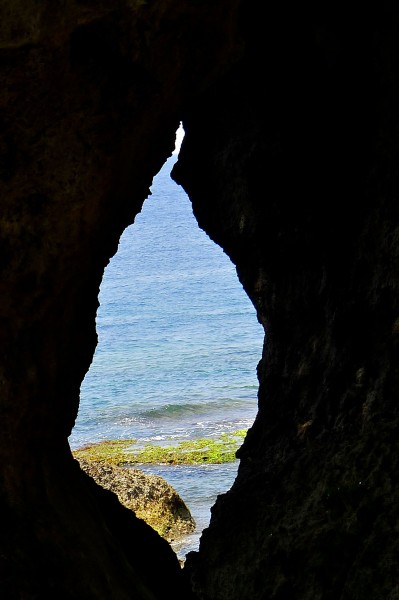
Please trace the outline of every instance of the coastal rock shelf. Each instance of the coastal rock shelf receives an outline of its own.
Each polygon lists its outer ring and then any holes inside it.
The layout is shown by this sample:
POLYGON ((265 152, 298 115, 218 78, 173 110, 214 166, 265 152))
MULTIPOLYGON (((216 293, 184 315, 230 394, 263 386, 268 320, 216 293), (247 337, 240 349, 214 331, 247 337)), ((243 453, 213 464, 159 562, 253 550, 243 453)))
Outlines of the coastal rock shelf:
POLYGON ((322 4, 314 13, 305 2, 265 6, 254 0, 212 1, 72 0, 62 3, 3 0, 0 7, 0 318, 0 466, 0 597, 9 600, 46 598, 128 600, 192 599, 199 600, 392 600, 399 596, 398 578, 399 348, 399 8, 389 1, 353 14, 347 3, 322 4), (240 466, 234 487, 217 501, 198 553, 190 554, 183 570, 167 542, 81 471, 67 444, 78 410, 80 385, 92 359, 96 343, 95 320, 101 277, 122 233, 142 207, 153 178, 173 150, 175 132, 182 119, 186 135, 172 177, 187 190, 199 225, 230 257, 267 333, 259 366, 259 413, 239 452, 240 466))
POLYGON ((124 468, 113 465, 79 459, 79 463, 82 469, 104 488, 115 493, 123 505, 134 512, 137 517, 142 519, 160 534, 164 539, 171 542, 182 536, 192 532, 195 528, 195 523, 185 503, 175 490, 162 478, 158 476, 144 473, 137 469, 124 468))

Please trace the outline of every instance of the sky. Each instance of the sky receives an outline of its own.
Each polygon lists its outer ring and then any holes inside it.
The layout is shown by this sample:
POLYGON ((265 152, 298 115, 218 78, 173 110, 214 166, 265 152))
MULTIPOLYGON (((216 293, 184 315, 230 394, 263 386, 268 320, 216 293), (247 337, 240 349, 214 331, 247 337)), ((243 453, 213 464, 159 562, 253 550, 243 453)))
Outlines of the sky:
POLYGON ((176 132, 176 137, 175 148, 173 152, 174 155, 178 154, 180 149, 181 144, 184 137, 184 130, 182 126, 182 123, 180 123, 180 125, 177 131, 176 132))

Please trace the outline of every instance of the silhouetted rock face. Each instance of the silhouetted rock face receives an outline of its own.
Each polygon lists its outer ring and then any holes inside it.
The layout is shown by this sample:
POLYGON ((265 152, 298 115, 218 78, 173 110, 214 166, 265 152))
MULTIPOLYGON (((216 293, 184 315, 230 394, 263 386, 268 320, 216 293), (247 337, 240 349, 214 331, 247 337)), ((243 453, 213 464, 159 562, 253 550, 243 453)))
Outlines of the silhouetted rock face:
POLYGON ((299 5, 288 14, 285 6, 270 5, 263 19, 252 1, 242 15, 243 30, 247 38, 246 55, 230 74, 187 109, 184 120, 186 138, 173 176, 189 193, 199 223, 235 260, 240 279, 256 307, 267 334, 260 368, 259 414, 240 452, 241 464, 234 488, 216 502, 210 527, 203 533, 199 554, 190 556, 187 567, 201 600, 294 599, 385 599, 399 596, 396 566, 399 560, 398 515, 398 489, 399 277, 398 127, 399 123, 399 24, 397 8, 359 15, 322 8, 312 15, 299 5))
POLYGON ((96 342, 95 317, 98 291, 104 267, 117 248, 119 236, 141 208, 153 177, 173 150, 182 104, 205 87, 225 69, 236 50, 233 2, 143 2, 139 0, 70 0, 64 3, 5 0, 0 5, 0 389, 0 598, 23 598, 112 599, 189 598, 176 557, 166 542, 119 504, 114 497, 88 480, 74 464, 66 441, 77 415, 80 383, 91 362, 96 342))
POLYGON ((399 594, 397 567, 399 560, 398 522, 399 260, 398 170, 399 158, 399 13, 394 3, 382 2, 371 12, 351 13, 347 5, 322 6, 312 13, 302 4, 267 6, 253 0, 238 3, 222 0, 146 2, 130 0, 74 0, 62 5, 51 1, 3 0, 0 7, 0 351, 0 596, 6 598, 190 598, 183 575, 187 573, 200 600, 326 600, 395 599, 399 594), (267 334, 259 369, 259 414, 243 445, 238 479, 230 492, 218 500, 198 553, 191 556, 183 573, 167 543, 82 473, 71 457, 66 441, 77 415, 80 383, 89 366, 96 342, 95 315, 100 278, 123 230, 140 209, 153 177, 173 148, 174 132, 182 116, 187 135, 174 175, 190 194, 199 224, 235 261, 241 282, 254 303, 267 334))

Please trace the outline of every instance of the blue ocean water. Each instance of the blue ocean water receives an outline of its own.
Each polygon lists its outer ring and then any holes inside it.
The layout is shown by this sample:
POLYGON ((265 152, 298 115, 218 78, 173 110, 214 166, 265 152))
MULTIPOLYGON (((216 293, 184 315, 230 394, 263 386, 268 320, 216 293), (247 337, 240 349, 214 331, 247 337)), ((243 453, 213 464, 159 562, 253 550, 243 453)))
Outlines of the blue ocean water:
MULTIPOLYGON (((106 269, 99 296, 100 304, 97 315, 98 346, 90 369, 81 387, 81 399, 78 420, 69 441, 73 450, 87 443, 110 439, 134 438, 143 442, 173 440, 213 436, 252 425, 257 409, 257 388, 256 367, 261 355, 263 334, 252 305, 242 288, 230 259, 198 226, 186 194, 169 176, 177 157, 172 155, 154 179, 150 195, 133 225, 124 232, 117 252, 106 269)), ((209 510, 217 495, 231 487, 237 468, 235 464, 198 467, 145 467, 167 479, 183 497, 197 521, 197 531, 177 549, 182 554, 197 547, 199 534, 209 521, 209 510)))

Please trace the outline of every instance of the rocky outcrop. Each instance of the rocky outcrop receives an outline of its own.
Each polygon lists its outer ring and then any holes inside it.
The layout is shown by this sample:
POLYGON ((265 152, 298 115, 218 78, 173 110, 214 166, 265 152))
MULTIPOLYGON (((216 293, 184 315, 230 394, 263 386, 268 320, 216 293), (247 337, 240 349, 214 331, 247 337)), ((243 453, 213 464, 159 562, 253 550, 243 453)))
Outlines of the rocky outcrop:
POLYGON ((116 494, 123 505, 134 512, 137 517, 143 520, 159 533, 162 537, 171 542, 182 536, 192 532, 195 528, 195 523, 188 508, 174 488, 161 477, 151 474, 147 474, 137 469, 118 467, 113 465, 79 459, 79 463, 82 469, 104 488, 116 494))
POLYGON ((216 501, 210 527, 203 533, 199 554, 191 556, 188 566, 199 597, 204 600, 295 599, 352 600, 397 598, 399 591, 395 565, 399 564, 399 541, 397 530, 399 491, 398 481, 399 281, 398 125, 399 121, 399 12, 386 2, 377 11, 357 13, 325 5, 312 13, 300 4, 288 15, 286 6, 269 6, 263 19, 254 2, 248 2, 241 16, 247 39, 246 56, 219 82, 186 111, 184 122, 187 133, 173 177, 189 192, 199 224, 234 259, 241 282, 254 303, 267 335, 259 368, 259 414, 239 453, 241 461, 237 480, 231 491, 216 501))
POLYGON ((144 2, 136 0, 69 0, 65 3, 6 0, 0 3, 0 360, 0 597, 8 600, 55 597, 72 599, 189 598, 177 559, 169 545, 107 492, 94 484, 74 464, 67 441, 77 415, 80 384, 91 362, 96 343, 95 319, 100 281, 107 262, 116 251, 120 235, 141 208, 155 174, 172 151, 182 105, 224 71, 237 51, 235 41, 235 2, 144 2))
POLYGON ((399 13, 395 4, 383 0, 369 13, 366 6, 352 12, 349 3, 325 3, 311 10, 306 3, 267 4, 246 0, 144 2, 137 0, 71 0, 65 3, 3 0, 0 7, 0 320, 0 521, 0 596, 6 598, 127 599, 190 598, 185 572, 200 600, 328 600, 393 599, 399 595, 396 566, 399 562, 398 522, 399 258, 399 125, 399 13), (198 554, 192 555, 183 574, 167 543, 82 472, 72 458, 66 441, 77 414, 80 386, 96 345, 95 320, 98 290, 105 265, 117 248, 119 236, 141 208, 153 176, 172 150, 175 130, 182 117, 186 135, 174 176, 189 192, 199 224, 236 262, 238 275, 266 330, 266 340, 259 368, 259 413, 240 452, 241 463, 236 484, 216 504, 198 554))

